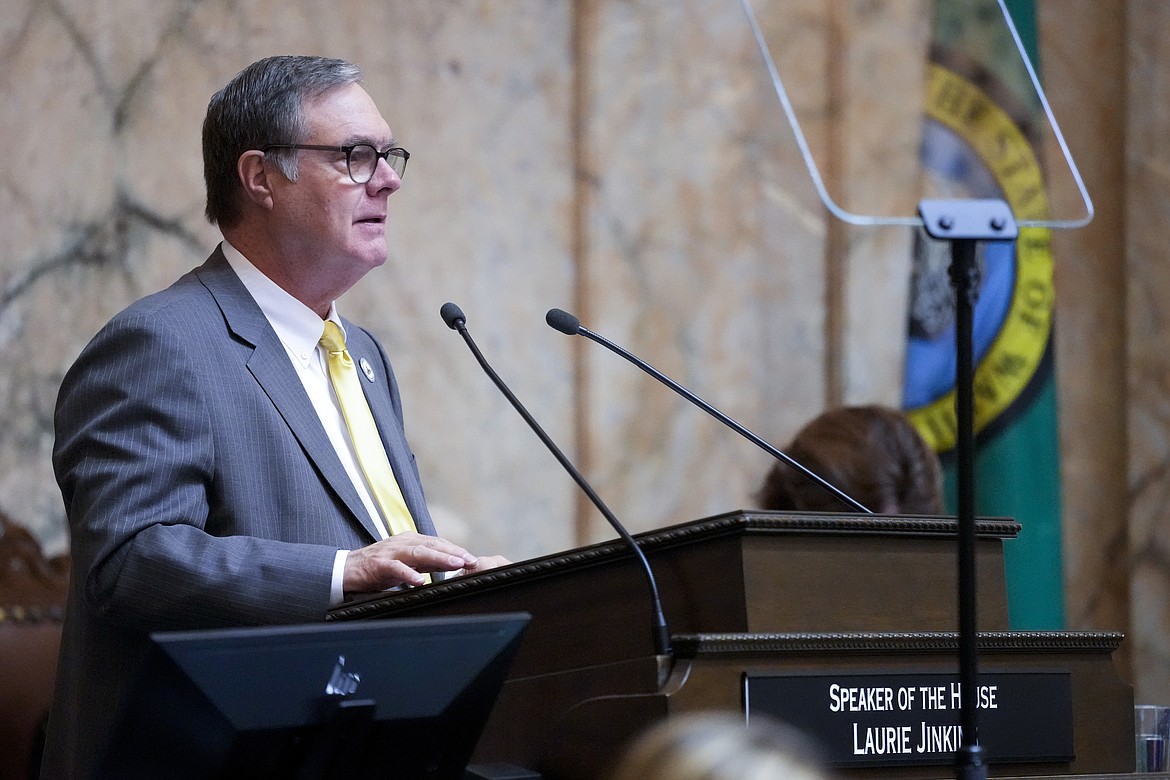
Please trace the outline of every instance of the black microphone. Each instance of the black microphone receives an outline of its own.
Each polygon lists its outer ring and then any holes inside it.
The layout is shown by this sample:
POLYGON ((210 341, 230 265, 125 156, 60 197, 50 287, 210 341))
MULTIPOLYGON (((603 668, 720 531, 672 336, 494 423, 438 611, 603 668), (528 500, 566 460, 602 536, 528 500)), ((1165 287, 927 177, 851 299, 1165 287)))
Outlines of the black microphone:
POLYGON ((670 638, 653 572, 640 546, 604 503, 574 465, 567 458, 489 365, 472 339, 466 327, 466 318, 458 305, 448 302, 441 307, 440 314, 448 327, 459 332, 484 371, 557 459, 610 524, 633 550, 640 562, 648 582, 652 600, 652 631, 657 656, 668 656, 672 654, 670 638))
POLYGON ((860 512, 874 514, 871 510, 798 462, 676 382, 628 351, 581 325, 577 317, 556 307, 546 313, 546 322, 553 328, 568 335, 583 335, 607 348, 631 362, 752 442, 818 484, 836 497, 860 512))

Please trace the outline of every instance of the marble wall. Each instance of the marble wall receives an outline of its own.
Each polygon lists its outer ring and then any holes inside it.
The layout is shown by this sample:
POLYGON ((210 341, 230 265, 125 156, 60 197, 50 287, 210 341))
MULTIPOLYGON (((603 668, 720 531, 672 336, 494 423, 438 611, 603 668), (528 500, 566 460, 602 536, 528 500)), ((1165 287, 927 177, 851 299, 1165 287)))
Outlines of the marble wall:
POLYGON ((1166 316, 1165 297, 1170 290, 1167 207, 1170 202, 1170 62, 1170 8, 1163 3, 1146 1, 1128 6, 1128 39, 1126 123, 1124 137, 1125 171, 1123 252, 1111 251, 1113 273, 1124 268, 1126 307, 1126 397, 1128 472, 1128 543, 1115 562, 1129 574, 1129 606, 1134 676, 1138 691, 1156 702, 1170 701, 1170 547, 1168 501, 1170 493, 1170 326, 1166 316))
MULTIPOLYGON (((906 229, 859 230, 828 219, 808 179, 737 0, 404 0, 323 4, 301 0, 0 0, 0 149, 0 230, 7 246, 0 259, 0 509, 30 527, 52 553, 68 545, 63 510, 51 473, 52 409, 60 377, 88 339, 112 313, 202 261, 218 237, 203 220, 199 126, 208 97, 250 60, 288 51, 341 56, 364 65, 369 90, 412 157, 404 188, 391 199, 391 257, 340 302, 345 313, 367 325, 385 342, 400 376, 411 438, 438 522, 451 536, 519 560, 614 535, 437 316, 443 301, 458 302, 483 353, 623 520, 636 531, 746 506, 770 458, 600 346, 558 334, 542 322, 548 307, 565 307, 594 330, 628 347, 770 441, 781 443, 827 404, 899 401, 909 255, 906 229)), ((1170 701, 1164 494, 1166 487, 1167 328, 1158 301, 1165 289, 1166 116, 1170 12, 1159 0, 1038 0, 1044 80, 1099 209, 1092 226, 1057 236, 1058 343, 1069 628, 1124 629, 1139 699, 1170 701)), ((831 182, 862 202, 879 197, 890 212, 912 211, 915 139, 899 124, 921 101, 922 3, 755 0, 754 5, 831 182)))
MULTIPOLYGON (((1126 9, 1133 3, 1077 0, 1072 3, 1045 1, 1038 4, 1044 76, 1055 110, 1066 119, 1062 124, 1094 201, 1096 216, 1086 228, 1053 232, 1057 302, 1056 347, 1061 425, 1066 623, 1069 628, 1122 630, 1130 636, 1120 653, 1127 664, 1139 636, 1156 628, 1137 618, 1131 629, 1129 613, 1130 562, 1127 463, 1126 254, 1126 91, 1118 86, 1128 82, 1126 9)), ((1138 688, 1145 696, 1166 698, 1169 693, 1153 676, 1138 688)), ((1068 212, 1070 194, 1066 190, 1052 207, 1068 212)))

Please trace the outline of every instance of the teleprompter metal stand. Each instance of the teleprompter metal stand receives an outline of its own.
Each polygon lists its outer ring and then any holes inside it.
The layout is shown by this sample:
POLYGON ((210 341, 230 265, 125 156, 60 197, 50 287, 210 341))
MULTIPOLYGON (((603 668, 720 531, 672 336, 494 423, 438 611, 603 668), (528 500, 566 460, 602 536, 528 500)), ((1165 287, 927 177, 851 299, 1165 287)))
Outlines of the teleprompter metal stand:
POLYGON ((1004 0, 997 0, 1002 18, 1040 105, 1084 207, 1084 215, 1069 219, 1050 219, 1046 212, 1016 219, 1006 201, 999 199, 920 199, 916 216, 884 216, 856 213, 839 206, 828 191, 749 1, 740 0, 780 103, 817 192, 830 214, 847 224, 859 226, 917 226, 920 221, 931 238, 951 242, 950 275, 956 298, 956 409, 958 508, 959 627, 962 745, 956 755, 957 776, 962 780, 988 777, 985 759, 979 743, 976 710, 977 662, 974 485, 974 407, 973 312, 977 292, 975 259, 978 241, 1016 240, 1021 225, 1030 228, 1063 229, 1082 227, 1092 221, 1094 213, 1091 200, 1004 0))
POLYGON ((950 280, 955 293, 957 508, 958 532, 958 591, 962 744, 956 755, 956 777, 960 780, 981 780, 988 777, 987 768, 978 738, 976 691, 978 679, 975 544, 974 473, 974 397, 973 314, 978 293, 976 259, 978 241, 1016 239, 1018 228, 1008 204, 1000 199, 985 200, 921 200, 917 210, 927 233, 934 239, 949 241, 951 246, 950 280))

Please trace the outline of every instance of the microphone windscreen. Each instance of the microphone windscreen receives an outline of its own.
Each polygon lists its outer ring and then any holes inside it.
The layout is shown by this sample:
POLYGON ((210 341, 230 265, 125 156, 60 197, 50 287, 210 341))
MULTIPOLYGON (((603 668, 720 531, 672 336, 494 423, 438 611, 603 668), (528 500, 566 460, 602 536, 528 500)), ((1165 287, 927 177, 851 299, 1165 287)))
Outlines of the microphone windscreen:
POLYGON ((580 331, 580 323, 578 318, 558 308, 552 308, 546 314, 546 321, 548 325, 559 331, 568 335, 577 335, 580 331))
POLYGON ((459 324, 465 324, 466 319, 460 307, 456 304, 452 302, 447 302, 441 307, 440 312, 442 318, 449 328, 456 330, 459 324))

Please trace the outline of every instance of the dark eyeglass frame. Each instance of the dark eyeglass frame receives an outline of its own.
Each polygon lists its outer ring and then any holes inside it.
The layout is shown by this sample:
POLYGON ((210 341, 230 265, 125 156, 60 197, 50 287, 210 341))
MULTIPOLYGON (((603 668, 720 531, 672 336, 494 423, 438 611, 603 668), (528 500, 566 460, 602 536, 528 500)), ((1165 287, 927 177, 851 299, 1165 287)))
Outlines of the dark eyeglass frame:
POLYGON ((383 151, 378 151, 372 144, 362 143, 346 146, 311 145, 307 144, 270 144, 260 150, 266 154, 270 149, 286 149, 320 151, 326 151, 345 154, 348 175, 354 183, 365 184, 372 178, 377 168, 377 163, 379 159, 385 160, 401 179, 404 175, 411 154, 403 147, 391 147, 383 151), (373 150, 375 157, 373 166, 368 177, 360 180, 354 174, 351 162, 354 150, 364 147, 373 150), (401 161, 401 170, 390 160, 391 156, 401 161))

